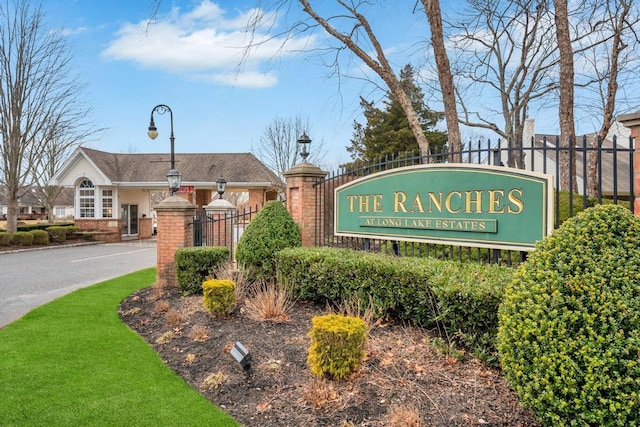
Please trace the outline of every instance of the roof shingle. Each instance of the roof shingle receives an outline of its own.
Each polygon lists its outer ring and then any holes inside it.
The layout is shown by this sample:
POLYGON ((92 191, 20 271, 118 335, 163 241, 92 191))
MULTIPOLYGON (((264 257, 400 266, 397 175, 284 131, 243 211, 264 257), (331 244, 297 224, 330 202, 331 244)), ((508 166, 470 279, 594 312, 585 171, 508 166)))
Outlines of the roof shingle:
MULTIPOLYGON (((176 169, 183 175, 183 182, 202 182, 213 183, 222 175, 228 182, 247 183, 269 183, 273 185, 283 185, 282 181, 251 153, 189 153, 183 154, 175 153, 176 169)), ((140 154, 124 154, 110 153, 83 147, 81 149, 110 180, 115 183, 129 183, 162 182, 166 180, 166 175, 170 168, 170 154, 166 153, 140 154)))

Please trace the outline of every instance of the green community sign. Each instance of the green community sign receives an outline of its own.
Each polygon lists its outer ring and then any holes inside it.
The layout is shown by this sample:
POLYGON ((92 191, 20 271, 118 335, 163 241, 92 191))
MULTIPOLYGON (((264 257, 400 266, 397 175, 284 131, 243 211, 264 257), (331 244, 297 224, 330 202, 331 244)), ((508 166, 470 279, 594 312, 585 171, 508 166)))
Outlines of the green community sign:
POLYGON ((339 236, 366 237, 393 240, 401 240, 530 251, 536 243, 553 230, 553 185, 551 176, 512 168, 461 164, 436 164, 404 167, 385 171, 367 176, 338 187, 335 191, 335 234, 339 236))

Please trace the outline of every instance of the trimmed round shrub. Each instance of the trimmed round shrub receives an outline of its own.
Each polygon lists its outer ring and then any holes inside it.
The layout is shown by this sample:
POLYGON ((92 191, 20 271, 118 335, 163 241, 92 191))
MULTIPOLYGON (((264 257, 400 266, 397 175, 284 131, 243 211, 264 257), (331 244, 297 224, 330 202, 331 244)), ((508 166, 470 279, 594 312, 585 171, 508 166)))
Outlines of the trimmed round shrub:
POLYGON ((52 242, 62 243, 66 240, 67 232, 67 227, 61 226, 51 226, 46 228, 46 230, 49 234, 52 242))
POLYGON ((247 227, 237 244, 236 255, 237 263, 246 270, 250 278, 268 280, 275 277, 276 272, 274 254, 283 249, 301 246, 301 239, 298 227, 282 203, 278 201, 268 201, 247 227))
POLYGON ((236 304, 236 296, 235 292, 236 288, 236 284, 232 280, 220 279, 213 279, 202 282, 203 296, 203 305, 212 315, 217 317, 224 316, 232 312, 236 304))
POLYGON ((506 291, 499 313, 498 347, 504 374, 524 405, 531 407, 543 425, 574 426, 636 426, 640 421, 640 219, 636 218, 625 208, 615 205, 601 205, 589 209, 568 220, 550 236, 537 244, 536 249, 516 272, 506 291))
POLYGON ((317 316, 312 319, 312 328, 309 333, 310 345, 307 361, 312 374, 338 380, 346 378, 360 366, 365 354, 364 349, 367 333, 367 327, 365 321, 358 317, 330 314, 322 316, 317 316))
POLYGON ((65 225, 67 226, 63 226, 67 229, 67 233, 68 235, 81 232, 80 231, 80 229, 78 226, 74 225, 65 225))
POLYGON ((49 235, 46 231, 42 230, 33 230, 29 232, 33 235, 33 244, 38 245, 48 245, 49 243, 49 235))
POLYGON ((29 232, 20 231, 16 231, 11 237, 11 244, 18 246, 29 246, 33 244, 34 236, 29 232))
POLYGON ((0 231, 0 246, 9 246, 11 242, 11 234, 3 231, 0 231))

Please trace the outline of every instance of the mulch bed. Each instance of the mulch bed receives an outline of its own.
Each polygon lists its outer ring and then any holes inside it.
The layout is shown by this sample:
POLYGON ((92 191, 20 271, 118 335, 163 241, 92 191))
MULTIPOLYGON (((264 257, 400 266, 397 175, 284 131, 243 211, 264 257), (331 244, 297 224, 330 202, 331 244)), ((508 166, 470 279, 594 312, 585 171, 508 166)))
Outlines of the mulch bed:
POLYGON ((327 313, 327 309, 310 303, 296 302, 289 314, 289 321, 279 323, 249 320, 241 303, 229 317, 215 318, 203 309, 201 296, 182 297, 178 289, 161 289, 151 286, 133 294, 121 303, 120 314, 124 321, 156 350, 168 366, 208 399, 244 425, 265 427, 304 426, 538 426, 529 410, 523 409, 499 371, 469 357, 461 362, 436 350, 431 344, 435 335, 420 328, 393 323, 379 324, 372 329, 367 342, 365 359, 361 368, 346 381, 332 381, 312 376, 306 364, 309 341, 307 336, 313 316, 327 313), (246 373, 228 352, 236 341, 240 341, 252 354, 251 369, 246 373))

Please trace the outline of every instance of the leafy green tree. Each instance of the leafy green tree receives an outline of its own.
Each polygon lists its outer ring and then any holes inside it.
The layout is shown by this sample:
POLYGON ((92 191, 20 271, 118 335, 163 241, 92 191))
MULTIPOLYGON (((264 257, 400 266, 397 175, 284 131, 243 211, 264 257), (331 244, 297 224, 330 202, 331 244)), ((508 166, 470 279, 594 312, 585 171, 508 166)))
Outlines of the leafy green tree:
MULTIPOLYGON (((376 107, 374 103, 361 98, 360 104, 366 121, 364 125, 354 120, 354 132, 351 144, 347 149, 353 160, 374 160, 387 155, 397 155, 406 151, 419 151, 418 143, 410 127, 405 113, 400 104, 388 93, 386 98, 383 102, 383 108, 376 107)), ((424 101, 424 94, 415 82, 415 74, 411 65, 407 65, 400 71, 400 84, 411 101, 413 107, 417 114, 421 126, 430 143, 430 149, 434 152, 440 152, 445 145, 447 137, 446 133, 432 129, 443 117, 443 113, 430 110, 424 101)))

